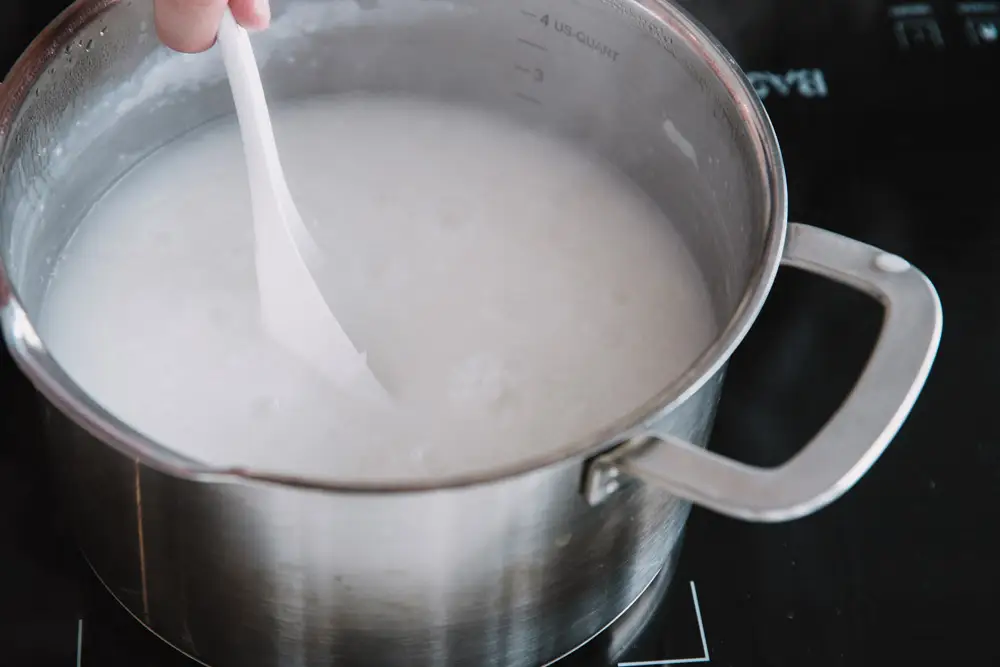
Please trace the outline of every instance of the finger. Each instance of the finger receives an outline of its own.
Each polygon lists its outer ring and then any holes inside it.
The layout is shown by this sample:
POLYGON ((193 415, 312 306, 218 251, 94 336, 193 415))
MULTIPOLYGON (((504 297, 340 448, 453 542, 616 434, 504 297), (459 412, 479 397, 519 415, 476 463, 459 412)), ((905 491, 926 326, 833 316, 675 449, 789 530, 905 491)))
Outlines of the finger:
POLYGON ((261 30, 267 27, 270 21, 271 15, 270 11, 269 0, 230 0, 230 7, 237 22, 249 29, 256 30, 261 30))
POLYGON ((203 51, 211 47, 215 41, 222 15, 227 5, 227 0, 154 0, 154 9, 157 33, 164 44, 176 50, 190 53, 203 51))

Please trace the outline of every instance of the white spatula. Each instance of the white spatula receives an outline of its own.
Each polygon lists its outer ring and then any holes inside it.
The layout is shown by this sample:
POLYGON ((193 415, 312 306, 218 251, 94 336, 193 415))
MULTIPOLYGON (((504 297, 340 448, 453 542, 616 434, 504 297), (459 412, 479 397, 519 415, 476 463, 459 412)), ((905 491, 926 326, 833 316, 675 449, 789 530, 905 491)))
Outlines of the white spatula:
POLYGON ((306 363, 322 372, 333 382, 346 389, 384 397, 384 390, 367 365, 366 355, 357 350, 331 311, 316 284, 313 274, 323 261, 321 253, 299 214, 289 191, 280 162, 258 68, 248 34, 226 9, 218 39, 234 98, 249 177, 254 224, 256 267, 262 317, 265 329, 273 338, 306 363))

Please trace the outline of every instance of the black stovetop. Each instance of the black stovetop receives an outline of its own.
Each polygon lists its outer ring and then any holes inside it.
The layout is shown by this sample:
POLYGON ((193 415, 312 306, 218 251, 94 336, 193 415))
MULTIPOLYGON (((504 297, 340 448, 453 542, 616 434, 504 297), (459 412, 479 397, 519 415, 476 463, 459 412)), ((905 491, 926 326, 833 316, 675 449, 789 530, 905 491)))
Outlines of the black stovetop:
MULTIPOLYGON (((567 665, 602 667, 616 662, 655 665, 700 662, 741 667, 1000 664, 1000 645, 992 633, 1000 615, 1000 486, 1000 423, 991 416, 1000 395, 1000 119, 994 99, 1000 80, 1000 2, 891 5, 863 0, 691 0, 685 4, 719 36, 755 82, 776 127, 787 162, 792 218, 834 230, 903 255, 926 272, 940 291, 945 313, 945 330, 937 363, 912 415, 884 456, 845 498, 814 516, 784 525, 748 525, 695 508, 675 581, 625 656, 608 658, 610 638, 601 638, 567 665)), ((187 664, 120 610, 87 572, 54 505, 38 452, 31 391, 4 352, 0 366, 0 666, 70 667, 77 664, 171 667, 187 664)), ((754 330, 732 360, 711 447, 754 464, 773 464, 788 458, 827 420, 856 377, 876 336, 880 311, 856 293, 792 271, 784 271, 754 330)), ((0 56, 9 61, 63 3, 40 0, 8 0, 0 11, 0 56)))

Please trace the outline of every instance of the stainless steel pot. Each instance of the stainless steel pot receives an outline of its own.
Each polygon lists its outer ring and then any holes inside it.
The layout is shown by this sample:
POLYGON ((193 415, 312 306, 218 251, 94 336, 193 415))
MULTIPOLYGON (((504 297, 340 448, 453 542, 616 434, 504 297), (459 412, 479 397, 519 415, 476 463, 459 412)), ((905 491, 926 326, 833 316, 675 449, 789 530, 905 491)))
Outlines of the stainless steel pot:
POLYGON ((537 665, 556 659, 593 636, 629 606, 676 553, 691 501, 744 520, 781 521, 808 514, 836 498, 862 476, 897 431, 927 376, 941 333, 941 310, 934 288, 920 272, 895 256, 816 228, 786 224, 786 189, 779 147, 762 106, 735 63, 701 27, 673 4, 654 0, 274 0, 275 25, 256 40, 271 100, 347 90, 404 91, 482 105, 550 129, 600 152, 654 198, 681 228, 708 278, 724 333, 682 378, 664 378, 662 393, 589 438, 514 468, 420 485, 343 485, 329 480, 278 478, 259 471, 213 469, 150 441, 97 406, 54 363, 32 327, 53 261, 88 205, 132 164, 189 129, 233 110, 218 54, 181 57, 157 46, 149 0, 80 0, 38 36, 8 76, 1 99, 0 300, 4 338, 17 362, 47 401, 52 460, 76 520, 83 552, 106 585, 141 621, 182 650, 214 666, 254 667, 305 665, 537 665), (886 307, 883 330, 866 369, 840 411, 798 455, 778 469, 756 469, 704 451, 726 362, 755 318, 781 264, 802 268, 866 292, 886 307))

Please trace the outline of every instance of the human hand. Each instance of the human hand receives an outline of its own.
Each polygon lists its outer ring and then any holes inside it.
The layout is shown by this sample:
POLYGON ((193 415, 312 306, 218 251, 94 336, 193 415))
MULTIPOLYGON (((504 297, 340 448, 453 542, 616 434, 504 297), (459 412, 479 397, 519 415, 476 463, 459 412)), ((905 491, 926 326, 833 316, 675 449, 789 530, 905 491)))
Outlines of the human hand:
POLYGON ((266 28, 270 20, 269 0, 154 0, 154 9, 157 33, 164 44, 178 51, 193 53, 203 51, 211 47, 215 41, 223 13, 228 4, 237 22, 247 28, 257 30, 266 28))

